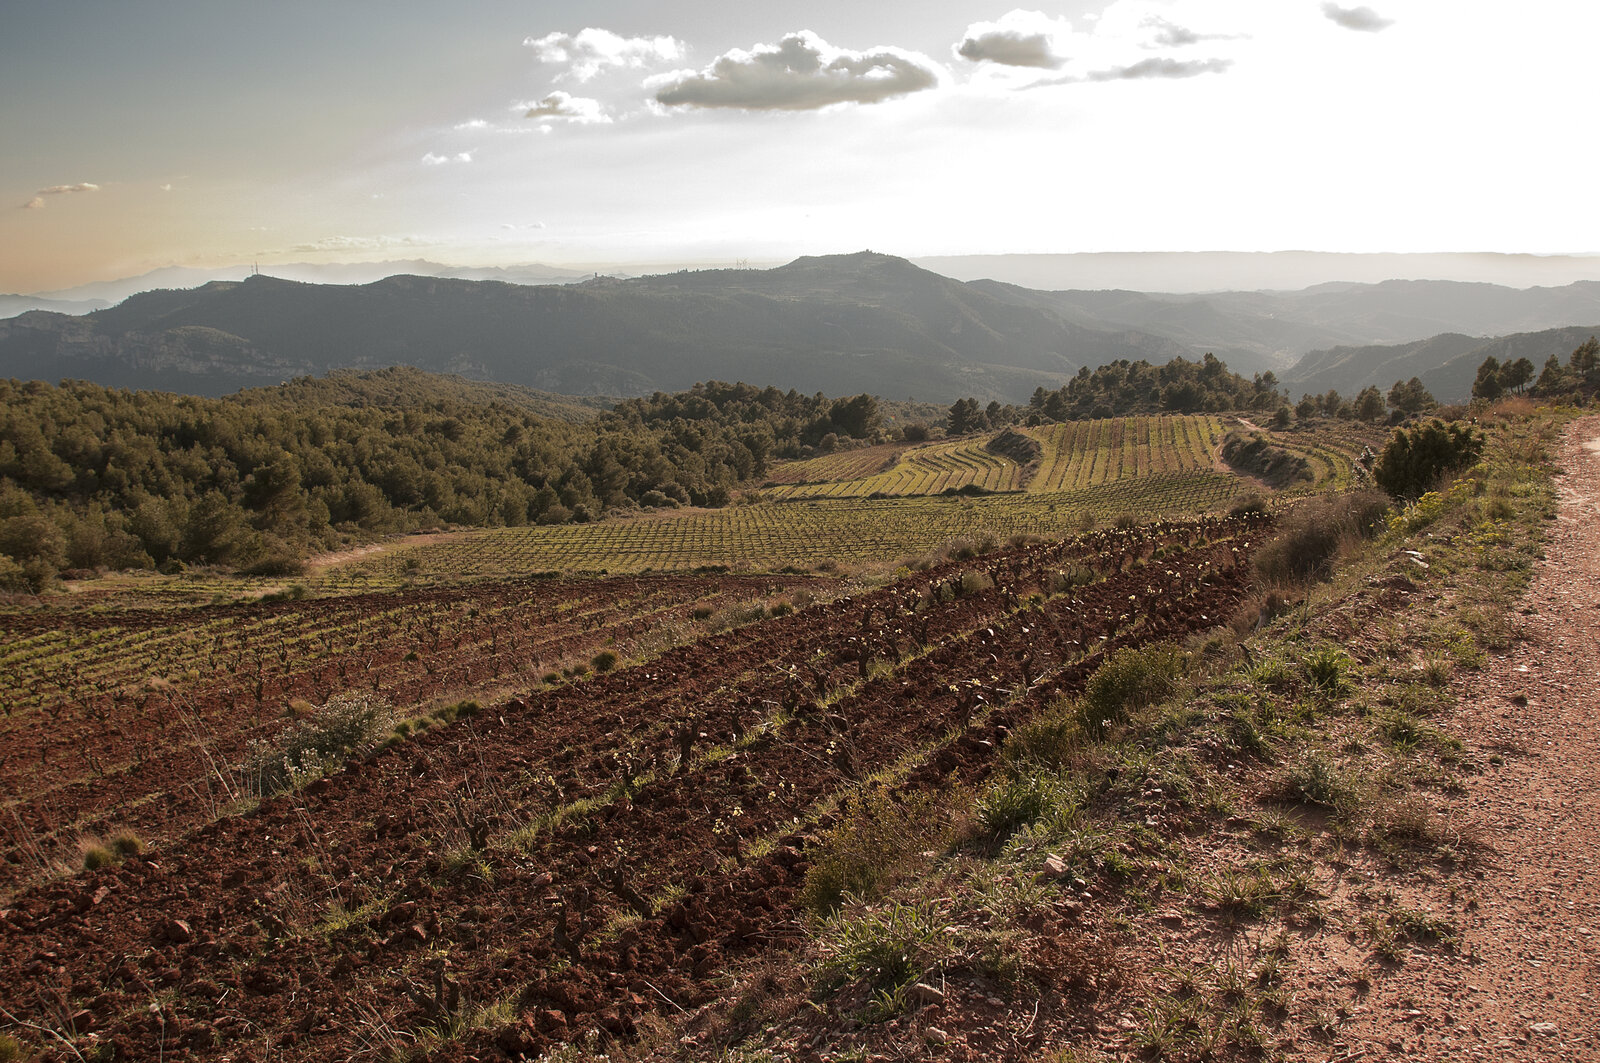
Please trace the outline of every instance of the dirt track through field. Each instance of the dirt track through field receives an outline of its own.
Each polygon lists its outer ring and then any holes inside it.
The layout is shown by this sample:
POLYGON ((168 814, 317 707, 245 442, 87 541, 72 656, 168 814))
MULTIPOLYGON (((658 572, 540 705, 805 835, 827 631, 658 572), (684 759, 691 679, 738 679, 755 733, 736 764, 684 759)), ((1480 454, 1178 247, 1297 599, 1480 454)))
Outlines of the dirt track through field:
POLYGON ((1466 680, 1450 730, 1489 766, 1486 773, 1466 776, 1460 806, 1496 853, 1481 881, 1472 883, 1460 914, 1461 938, 1457 953, 1414 953, 1400 972, 1378 982, 1341 1038, 1365 1059, 1537 1061, 1600 1060, 1600 721, 1600 417, 1570 424, 1558 453, 1560 506, 1541 567, 1520 606, 1515 647, 1466 680))

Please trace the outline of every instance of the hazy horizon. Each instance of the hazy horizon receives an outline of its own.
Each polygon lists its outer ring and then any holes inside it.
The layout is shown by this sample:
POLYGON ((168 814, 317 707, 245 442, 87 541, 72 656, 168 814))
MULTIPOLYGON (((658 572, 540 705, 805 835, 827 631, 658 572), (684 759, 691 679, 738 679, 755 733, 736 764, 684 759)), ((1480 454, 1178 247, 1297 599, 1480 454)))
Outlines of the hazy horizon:
MULTIPOLYGON (((1275 252, 1154 252, 928 256, 908 259, 920 267, 960 281, 993 280, 1039 290, 1127 290, 1171 294, 1269 290, 1294 291, 1330 283, 1370 284, 1393 280, 1435 280, 1494 284, 1513 288, 1560 287, 1579 281, 1600 281, 1600 256, 1547 256, 1492 253, 1347 253, 1279 251, 1275 252)), ((402 273, 500 280, 524 284, 579 282, 594 276, 633 277, 666 274, 682 270, 773 269, 792 261, 583 263, 564 266, 533 262, 486 266, 415 258, 341 262, 239 263, 208 268, 167 266, 130 277, 100 278, 67 288, 28 293, 0 293, 8 298, 115 302, 150 288, 197 286, 211 280, 241 280, 257 272, 268 277, 319 284, 364 284, 402 273)))
POLYGON ((907 257, 1143 252, 1518 253, 1552 256, 1600 252, 1576 107, 1588 95, 1589 45, 1600 33, 1600 8, 1537 0, 1516 8, 1433 0, 1064 0, 1036 10, 958 0, 866 6, 821 0, 801 17, 770 0, 666 9, 635 0, 527 4, 476 0, 445 12, 414 0, 356 0, 333 6, 294 0, 251 8, 191 0, 138 4, 14 0, 0 46, 0 201, 0 292, 41 293, 167 268, 424 258, 467 266, 735 265, 872 248, 907 257))

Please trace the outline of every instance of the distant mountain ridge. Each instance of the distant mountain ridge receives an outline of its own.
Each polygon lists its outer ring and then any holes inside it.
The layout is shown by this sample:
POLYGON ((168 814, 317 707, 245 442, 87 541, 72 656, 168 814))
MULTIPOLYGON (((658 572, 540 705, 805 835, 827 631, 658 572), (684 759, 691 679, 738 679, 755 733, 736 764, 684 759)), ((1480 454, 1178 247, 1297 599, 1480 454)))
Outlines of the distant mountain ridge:
POLYGON ((960 280, 990 279, 1038 290, 1099 289, 1111 288, 1164 293, 1197 293, 1299 290, 1328 282, 1375 283, 1398 278, 1492 283, 1515 288, 1565 285, 1577 280, 1600 280, 1600 255, 1551 255, 1496 253, 1354 253, 1287 250, 1267 252, 1208 251, 1196 252, 1099 252, 930 256, 912 259, 923 267, 960 280))
POLYGON ((1113 290, 1041 292, 991 281, 970 283, 1013 303, 1051 309, 1070 321, 1106 328, 1120 326, 1167 337, 1190 348, 1212 351, 1240 372, 1272 367, 1286 381, 1302 376, 1297 362, 1312 351, 1415 341, 1451 331, 1489 336, 1542 330, 1600 318, 1600 281, 1579 281, 1563 287, 1517 289, 1471 282, 1390 280, 1375 284, 1327 283, 1297 292, 1225 292, 1206 295, 1172 295, 1113 290))
POLYGON ((59 299, 22 295, 0 295, 0 319, 12 317, 33 310, 42 310, 67 314, 82 314, 105 308, 113 304, 111 299, 59 299))
POLYGON ((858 393, 946 402, 962 396, 1022 402, 1038 387, 1057 388, 1078 371, 1121 359, 1157 362, 1214 352, 1239 373, 1274 372, 1293 389, 1353 391, 1423 374, 1466 351, 1465 339, 1545 330, 1600 319, 1600 281, 1526 290, 1463 282, 1415 281, 1323 284, 1303 291, 1167 295, 1115 290, 1038 291, 993 281, 958 282, 891 255, 864 253, 800 258, 779 268, 694 270, 634 278, 597 277, 561 286, 399 275, 359 285, 303 283, 263 276, 143 293, 83 317, 36 311, 0 323, 0 376, 53 379, 76 377, 113 385, 215 394, 343 368, 370 369, 401 365, 572 395, 634 395, 681 390, 706 379, 742 380, 811 392, 858 393), (1355 353, 1378 344, 1415 344, 1447 332, 1464 337, 1405 352, 1355 353))
POLYGON ((164 267, 133 277, 84 284, 69 288, 26 295, 0 295, 0 319, 31 309, 48 309, 71 313, 84 313, 117 303, 136 294, 159 289, 194 288, 217 280, 238 281, 259 272, 274 278, 321 284, 366 284, 395 275, 414 275, 469 280, 492 280, 520 284, 572 283, 591 278, 590 272, 533 263, 502 267, 466 267, 443 264, 421 259, 359 263, 292 263, 269 265, 264 271, 248 265, 208 268, 186 267, 164 267))
POLYGON ((1493 337, 1474 337, 1452 332, 1409 343, 1335 348, 1310 353, 1282 377, 1281 383, 1296 396, 1302 393, 1321 394, 1331 389, 1349 397, 1370 383, 1386 390, 1392 383, 1417 377, 1439 401, 1462 402, 1469 400, 1478 367, 1490 356, 1503 363, 1525 357, 1533 363, 1536 373, 1552 354, 1566 363, 1572 351, 1592 335, 1600 335, 1600 324, 1585 326, 1572 326, 1493 337))
POLYGON ((212 394, 340 368, 377 368, 398 364, 571 394, 633 395, 680 390, 705 379, 750 380, 803 390, 947 399, 967 395, 1023 399, 1037 386, 1058 386, 1081 366, 1126 357, 1166 361, 1185 349, 1158 336, 1084 328, 1034 308, 1020 308, 891 256, 863 254, 799 260, 779 269, 696 271, 627 280, 601 278, 563 287, 397 276, 359 287, 301 284, 259 276, 192 289, 147 292, 84 318, 33 312, 0 324, 0 376, 74 376, 122 386, 153 386, 212 394))

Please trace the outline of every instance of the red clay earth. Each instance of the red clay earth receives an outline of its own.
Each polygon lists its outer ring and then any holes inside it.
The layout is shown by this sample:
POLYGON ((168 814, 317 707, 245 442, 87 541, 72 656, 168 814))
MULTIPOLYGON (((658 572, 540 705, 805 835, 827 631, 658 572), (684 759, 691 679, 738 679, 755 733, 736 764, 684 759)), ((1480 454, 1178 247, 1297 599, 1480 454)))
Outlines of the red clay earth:
MULTIPOLYGON (((0 615, 0 635, 14 644, 40 631, 82 644, 81 651, 46 669, 14 655, 4 680, 16 702, 0 725, 0 808, 0 897, 72 854, 79 836, 124 828, 161 842, 214 817, 233 797, 217 769, 239 761, 249 739, 269 737, 287 726, 283 707, 295 699, 318 702, 359 682, 402 707, 447 695, 459 699, 519 681, 574 659, 585 661, 609 642, 623 648, 671 623, 689 629, 691 607, 712 608, 772 594, 777 584, 772 577, 658 576, 597 581, 543 579, 310 600, 161 610, 117 609, 114 603, 71 602, 73 609, 0 615), (173 679, 148 682, 158 661, 173 679)), ((827 593, 836 580, 784 576, 783 588, 827 593)))
POLYGON ((785 946, 799 935, 793 896, 807 863, 802 848, 811 813, 873 770, 901 761, 913 789, 942 778, 979 779, 1004 731, 1058 689, 1073 689, 1109 648, 1210 627, 1237 604, 1258 519, 1234 519, 1020 548, 924 572, 855 599, 843 599, 670 651, 643 666, 507 703, 349 766, 343 772, 122 865, 23 892, 1 916, 0 1001, 38 1044, 59 1035, 82 1047, 112 1046, 116 1058, 341 1059, 447 1026, 479 1004, 500 1002, 515 1021, 440 1044, 437 1059, 528 1056, 590 1027, 625 1036, 643 1013, 693 1007, 708 1000, 728 959, 785 946), (1034 593, 1073 563, 1096 567, 1099 580, 1049 597, 1034 593), (559 807, 569 814, 539 831, 526 828, 559 807))

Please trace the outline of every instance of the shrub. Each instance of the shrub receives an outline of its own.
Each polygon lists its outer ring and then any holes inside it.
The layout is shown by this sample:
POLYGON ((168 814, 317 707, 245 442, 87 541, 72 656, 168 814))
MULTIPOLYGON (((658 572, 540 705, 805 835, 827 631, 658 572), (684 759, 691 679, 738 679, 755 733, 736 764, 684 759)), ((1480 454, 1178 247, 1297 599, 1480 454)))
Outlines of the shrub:
POLYGON ((985 532, 974 538, 960 538, 949 540, 940 546, 935 553, 946 560, 968 560, 994 551, 999 544, 994 534, 985 532))
POLYGON ((110 848, 119 858, 124 858, 138 855, 144 851, 145 845, 142 839, 137 835, 131 832, 123 831, 113 836, 109 841, 110 848))
POLYGON ((1255 558, 1255 569, 1259 578, 1268 585, 1289 586, 1304 584, 1330 574, 1337 555, 1347 544, 1375 536, 1383 527, 1389 501, 1382 493, 1370 490, 1320 496, 1304 501, 1285 518, 1277 535, 1261 547, 1255 558))
POLYGON ((1064 568, 1046 574, 1044 581, 1046 591, 1053 595, 1063 593, 1077 587, 1092 583, 1095 579, 1095 572, 1084 564, 1070 564, 1064 568))
POLYGON ((1228 511, 1231 516, 1237 516, 1266 513, 1268 509, 1267 501, 1259 494, 1251 493, 1236 499, 1230 506, 1228 511))
POLYGON ((247 787, 259 796, 269 797, 304 784, 328 772, 344 757, 372 745, 389 731, 394 712, 388 702, 368 692, 352 692, 331 697, 316 715, 289 728, 272 740, 255 740, 250 743, 242 770, 247 787))
POLYGON ((1348 690, 1347 674, 1354 661, 1343 651, 1333 647, 1324 647, 1306 659, 1307 674, 1311 683, 1321 694, 1331 697, 1336 697, 1348 690))
POLYGON ((247 564, 239 570, 242 575, 264 577, 283 577, 304 575, 307 570, 307 565, 304 559, 282 554, 272 554, 247 564))
POLYGON ((1256 476, 1271 486, 1284 487, 1301 480, 1311 480, 1315 478, 1307 459, 1275 445, 1262 433, 1245 433, 1235 430, 1226 435, 1221 448, 1221 457, 1231 466, 1256 476))
POLYGON ((482 707, 477 700, 467 699, 446 707, 434 713, 435 718, 445 722, 454 722, 455 718, 469 719, 477 715, 482 711, 482 707))
POLYGON ((13 1063, 24 1058, 21 1044, 15 1038, 8 1034, 0 1034, 0 1063, 13 1063))
POLYGON ((827 968, 846 978, 864 980, 877 992, 876 1009, 880 1014, 898 1011, 895 993, 917 981, 926 970, 951 949, 945 921, 932 901, 915 904, 894 903, 885 908, 833 919, 824 929, 820 941, 830 958, 827 968))
POLYGON ((993 581, 984 573, 974 570, 968 570, 963 572, 960 578, 958 593, 965 595, 976 594, 994 587, 993 581))
POLYGON ((1446 497, 1437 492, 1429 491, 1406 506, 1391 518, 1389 523, 1392 530, 1397 530, 1407 533, 1416 532, 1434 523, 1444 514, 1446 506, 1446 497))
POLYGON ((639 495, 639 502, 641 506, 653 508, 662 508, 666 507, 677 508, 679 503, 675 498, 671 498, 662 491, 651 489, 639 495))
POLYGON ((1084 728, 1073 703, 1062 700, 1049 710, 1015 728, 1007 737, 1001 756, 1007 770, 1018 775, 1036 771, 1055 772, 1064 767, 1075 752, 1082 748, 1085 738, 1084 728))
POLYGON ((1339 770, 1322 755, 1313 752, 1287 769, 1281 779, 1283 796, 1292 800, 1338 810, 1346 809, 1354 803, 1355 789, 1339 770))
POLYGON ((1448 424, 1435 420, 1411 429, 1397 430, 1379 457, 1373 471, 1374 481, 1395 499, 1415 499, 1434 487, 1445 474, 1469 467, 1480 458, 1485 438, 1461 423, 1448 424))
POLYGON ((1021 828, 1037 822, 1051 806, 1055 789, 1037 775, 1029 775, 1010 779, 992 788, 979 799, 976 807, 979 828, 988 836, 996 841, 1002 840, 1021 828))
POLYGON ((607 673, 615 668, 619 659, 618 654, 610 650, 604 650, 594 655, 590 662, 593 669, 597 674, 607 673))
POLYGON ((1170 696, 1188 670, 1189 656, 1177 647, 1164 643, 1139 648, 1129 647, 1120 650, 1098 668, 1088 681, 1079 703, 1079 719, 1085 732, 1095 737, 1103 737, 1108 725, 1125 721, 1130 713, 1170 696))
POLYGON ((847 895, 871 899, 898 878, 909 856, 944 843, 950 832, 947 811, 929 794, 910 795, 897 803, 884 794, 874 793, 857 802, 824 837, 822 843, 811 853, 813 864, 806 874, 800 897, 802 905, 821 915, 838 910, 847 895))
POLYGON ((93 871, 116 863, 116 854, 106 845, 98 843, 91 843, 84 846, 81 853, 81 861, 83 869, 87 871, 93 871))
POLYGON ((744 601, 731 603, 718 610, 709 617, 707 622, 712 633, 719 633, 764 619, 768 614, 766 603, 760 600, 750 599, 744 601))

